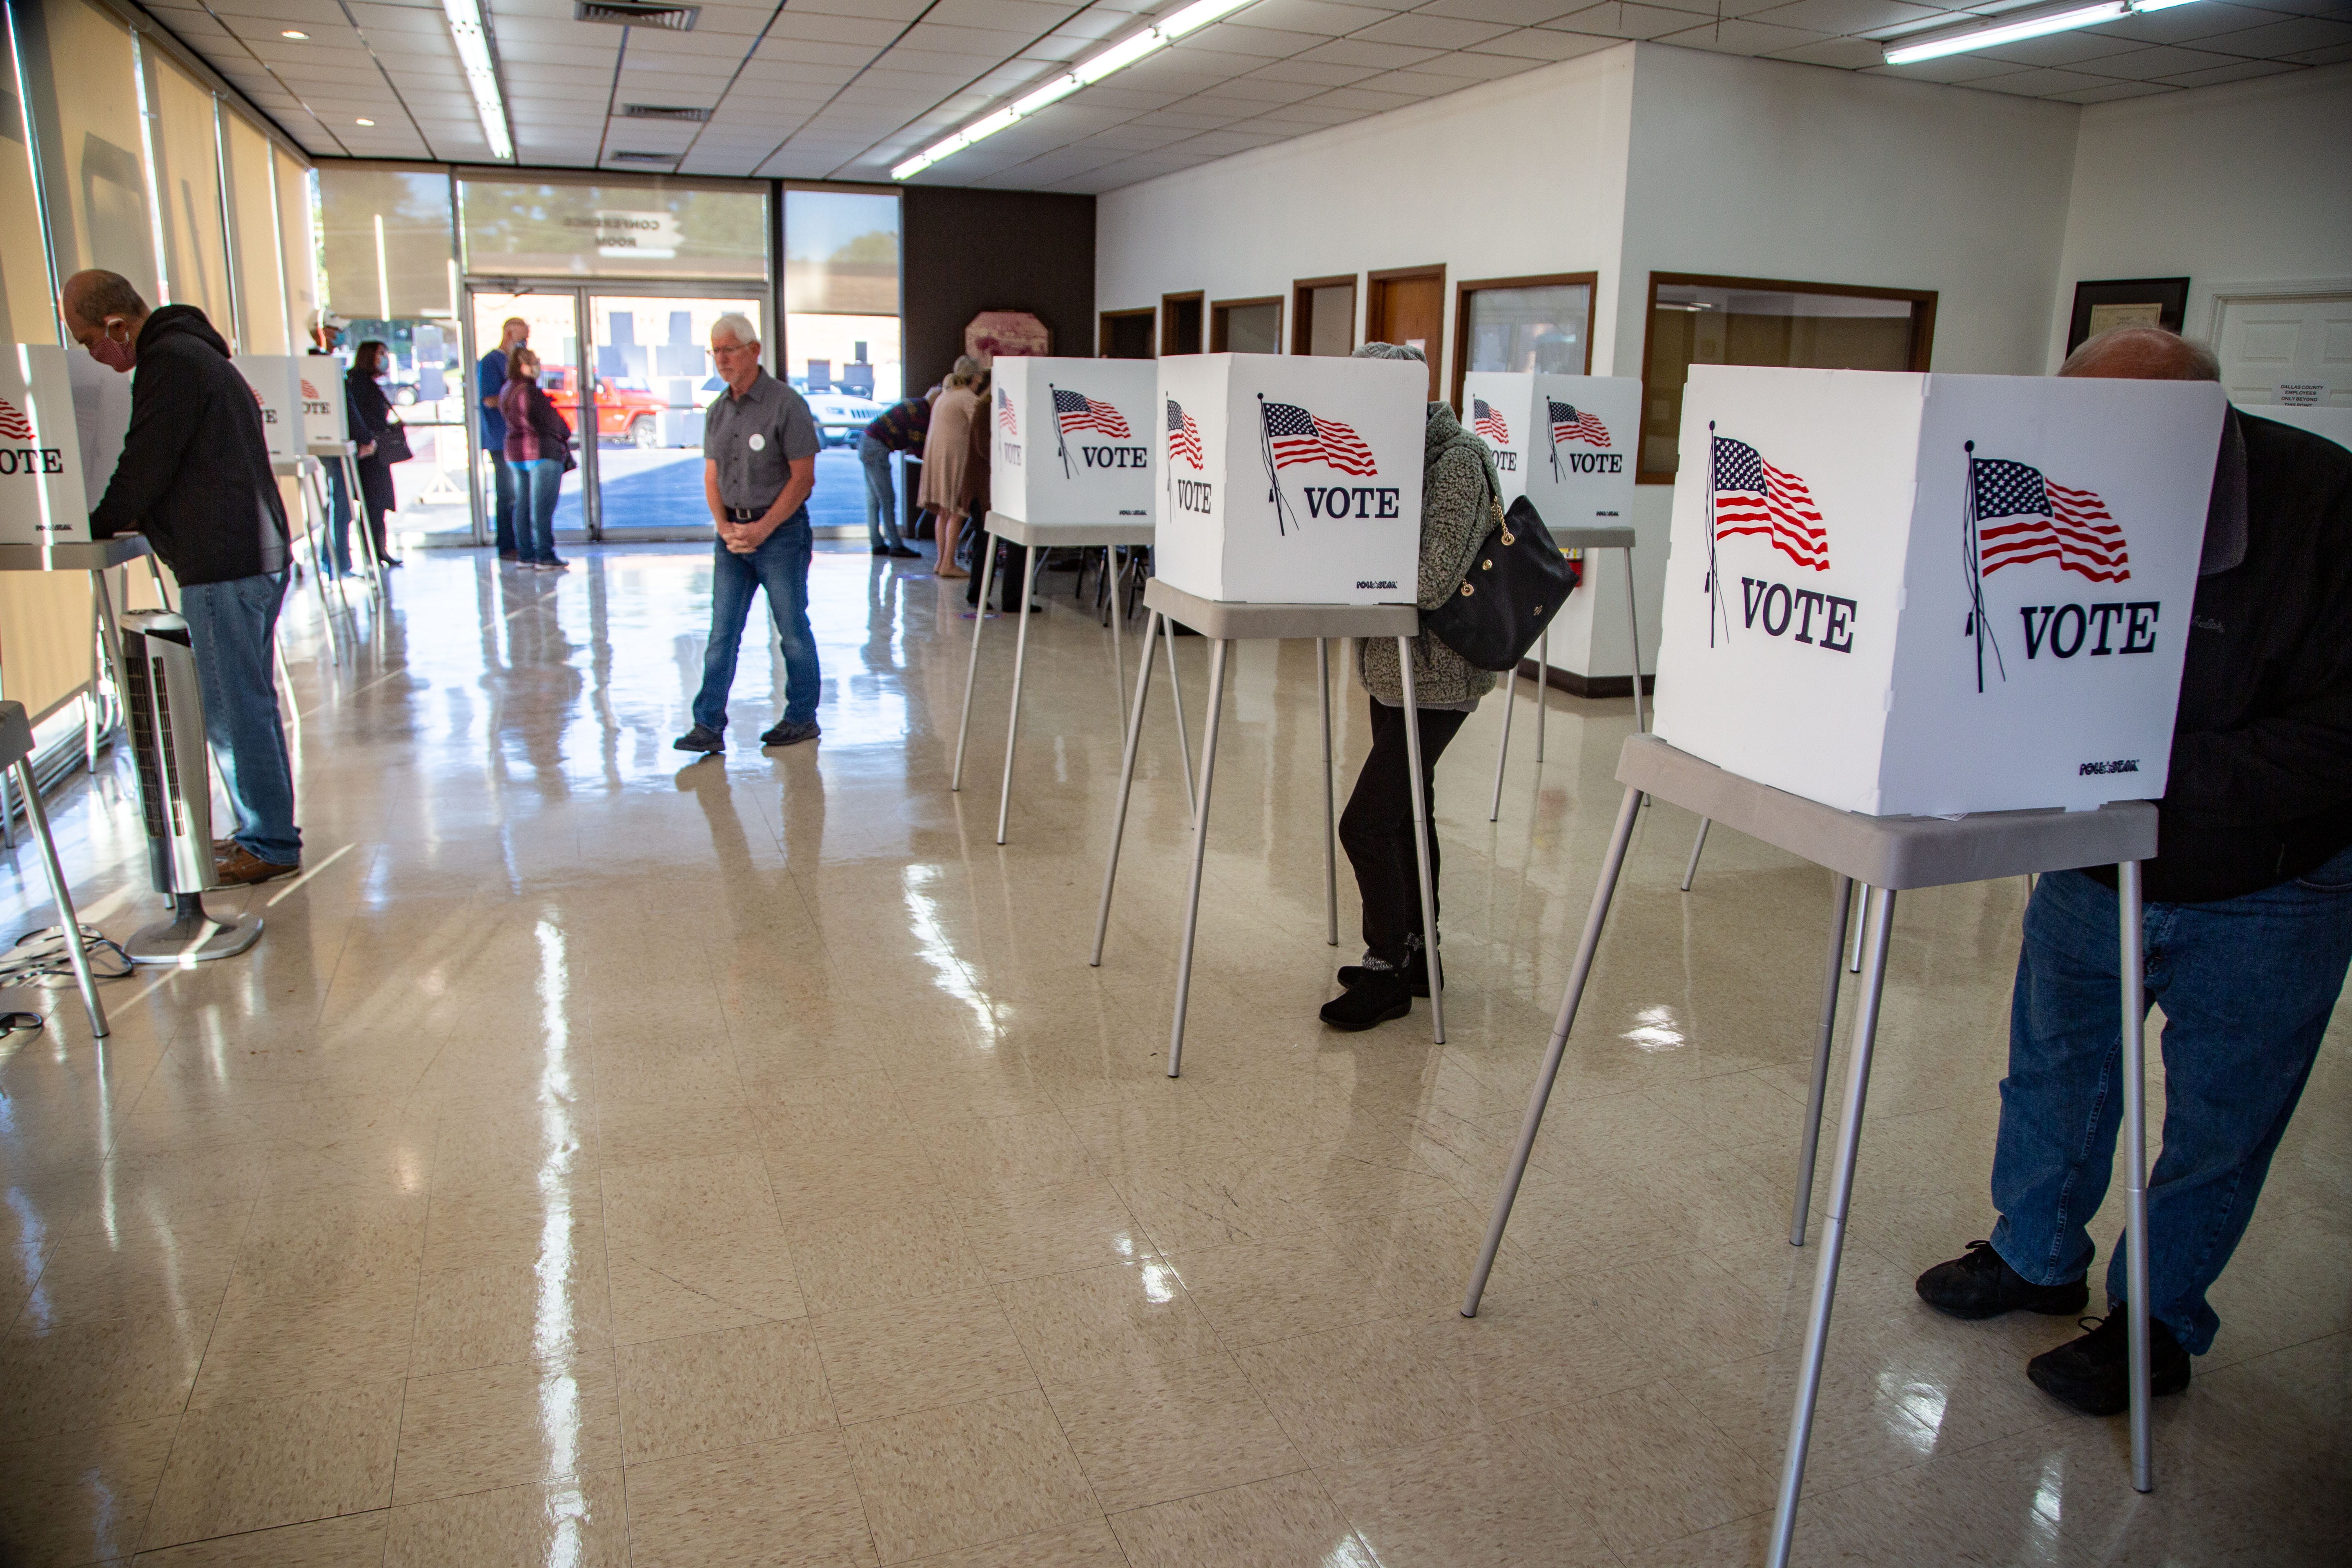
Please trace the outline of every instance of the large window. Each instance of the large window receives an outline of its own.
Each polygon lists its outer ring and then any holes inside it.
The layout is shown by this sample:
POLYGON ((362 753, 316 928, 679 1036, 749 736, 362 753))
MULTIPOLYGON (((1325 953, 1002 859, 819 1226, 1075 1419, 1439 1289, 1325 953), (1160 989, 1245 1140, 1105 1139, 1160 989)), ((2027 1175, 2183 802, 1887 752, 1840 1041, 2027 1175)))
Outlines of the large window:
POLYGON ((900 208, 897 194, 787 189, 783 200, 785 319, 780 373, 806 396, 829 444, 850 444, 866 423, 905 395, 900 312, 900 208))
POLYGON ((1898 371, 1928 369, 1936 292, 1811 283, 1653 273, 1651 280, 1644 365, 1644 398, 1638 479, 1644 483, 1671 483, 1676 470, 1683 393, 1692 363, 1708 363, 1898 371))
POLYGON ((647 279, 690 279, 763 283, 767 276, 767 205, 763 191, 744 185, 708 186, 656 179, 611 184, 467 179, 460 182, 466 268, 472 275, 647 279))
POLYGON ((1590 374, 1591 297, 1597 275, 1583 273, 1464 281, 1457 285, 1453 395, 1459 405, 1465 373, 1469 371, 1590 374))

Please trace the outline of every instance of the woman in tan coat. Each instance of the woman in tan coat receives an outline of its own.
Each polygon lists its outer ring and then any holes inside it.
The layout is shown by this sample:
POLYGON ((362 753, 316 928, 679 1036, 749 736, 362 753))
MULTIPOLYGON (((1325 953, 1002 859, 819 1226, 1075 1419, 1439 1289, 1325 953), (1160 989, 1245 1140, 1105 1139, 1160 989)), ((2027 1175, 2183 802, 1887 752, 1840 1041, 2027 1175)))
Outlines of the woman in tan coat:
POLYGON ((982 430, 980 400, 973 389, 979 378, 979 363, 968 355, 959 358, 933 410, 922 453, 922 474, 917 502, 935 513, 938 553, 936 574, 941 578, 963 578, 970 574, 955 564, 954 555, 971 510, 975 475, 972 458, 975 430, 982 430))

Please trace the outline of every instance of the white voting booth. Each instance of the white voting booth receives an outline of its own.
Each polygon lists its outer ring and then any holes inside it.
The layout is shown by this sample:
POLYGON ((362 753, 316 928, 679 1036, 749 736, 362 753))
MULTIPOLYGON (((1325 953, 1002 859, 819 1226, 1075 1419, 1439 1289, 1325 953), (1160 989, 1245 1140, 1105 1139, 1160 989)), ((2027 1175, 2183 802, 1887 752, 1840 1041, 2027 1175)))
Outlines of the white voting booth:
POLYGON ((295 356, 239 354, 232 362, 253 389, 261 416, 269 458, 273 464, 294 464, 308 454, 310 445, 299 361, 295 356))
POLYGON ((991 501, 995 510, 1033 524, 1147 522, 1151 519, 1154 363, 1145 361, 1000 356, 992 363, 991 501))
POLYGON ((1694 366, 1686 389, 1658 679, 1657 733, 1679 749, 1746 778, 1844 810, 1885 816, 2091 806, 2161 795, 2224 398, 2218 384, 1694 366))
POLYGON ((77 426, 77 409, 64 350, 55 345, 16 344, 0 358, 0 544, 48 545, 89 542, 88 500, 77 426))
MULTIPOLYGON (((1549 669, 1550 640, 1555 625, 1575 640, 1588 637, 1599 594, 1594 549, 1615 550, 1623 564, 1629 644, 1635 651, 1634 699, 1637 728, 1642 725, 1638 624, 1633 572, 1633 525, 1641 384, 1638 378, 1473 371, 1464 377, 1462 419, 1494 453, 1504 507, 1526 495, 1561 549, 1580 552, 1584 558, 1584 593, 1573 595, 1547 627, 1536 651, 1538 671, 1549 669)), ((1490 820, 1499 820, 1517 671, 1506 677, 1490 820)), ((1544 760, 1546 708, 1542 673, 1536 688, 1536 760, 1544 760)))
POLYGON ((349 439, 344 385, 340 362, 324 356, 300 356, 295 362, 305 441, 312 455, 344 452, 349 439))
POLYGON ((1159 361, 1155 576, 1189 595, 1217 602, 1338 605, 1412 604, 1416 593, 1427 369, 1419 362, 1225 353, 1183 356, 1159 361))

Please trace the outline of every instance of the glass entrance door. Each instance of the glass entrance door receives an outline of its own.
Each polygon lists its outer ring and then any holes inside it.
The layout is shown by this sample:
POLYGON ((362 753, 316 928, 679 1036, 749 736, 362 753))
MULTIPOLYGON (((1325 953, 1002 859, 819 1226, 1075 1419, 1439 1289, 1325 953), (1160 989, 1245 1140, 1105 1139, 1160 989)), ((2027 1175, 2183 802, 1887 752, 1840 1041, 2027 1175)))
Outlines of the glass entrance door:
MULTIPOLYGON (((473 468, 486 543, 493 525, 497 499, 488 451, 483 446, 481 359, 501 344, 506 322, 519 320, 528 330, 527 343, 541 360, 541 386, 577 434, 581 429, 580 300, 577 289, 562 289, 528 292, 501 292, 469 289, 467 305, 476 358, 465 375, 465 393, 478 454, 473 468)), ((593 502, 593 443, 581 441, 580 467, 562 476, 554 522, 560 542, 594 537, 593 502)))
POLYGON ((722 315, 736 312, 748 318, 770 358, 762 304, 756 297, 720 294, 700 295, 587 293, 583 304, 592 332, 597 461, 598 521, 602 538, 701 536, 711 527, 703 485, 703 410, 721 388, 708 345, 712 327, 722 315))

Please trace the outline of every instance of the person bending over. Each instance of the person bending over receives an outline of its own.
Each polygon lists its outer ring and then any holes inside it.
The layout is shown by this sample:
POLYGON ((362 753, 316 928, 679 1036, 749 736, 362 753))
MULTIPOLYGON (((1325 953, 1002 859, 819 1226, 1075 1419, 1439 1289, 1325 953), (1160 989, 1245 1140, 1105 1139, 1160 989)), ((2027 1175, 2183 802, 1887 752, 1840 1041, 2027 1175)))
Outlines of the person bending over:
POLYGON ((858 450, 867 486, 866 518, 872 555, 919 560, 920 552, 906 545, 898 527, 891 458, 895 452, 921 456, 934 403, 943 389, 935 385, 927 395, 901 400, 869 423, 861 434, 858 450))
MULTIPOLYGON (((2154 1392, 2179 1393, 2221 1324, 2206 1297, 2246 1229, 2272 1160, 2309 1077, 2352 955, 2352 454, 2315 435, 2233 409, 2226 414, 2188 638, 2157 857, 2144 867, 2147 1001, 2164 1009, 2165 1125, 2147 1194, 2149 1314, 2154 1392)), ((2044 874, 2029 902, 2012 995, 2010 1051, 1990 1185, 1998 1219, 1989 1238, 1919 1276, 1916 1291, 1933 1308, 1977 1320, 2019 1310, 2069 1316, 2084 1309, 2095 1247, 2086 1227, 2107 1190, 2121 1114, 2117 905, 2112 868, 2044 874)), ((2119 1244, 2105 1279, 2109 1314, 2088 1333, 2030 1361, 2028 1377, 2053 1396, 2088 1415, 2114 1415, 2128 1408, 2126 1275, 2119 1244)), ((2131 326, 2089 340, 2060 370, 2066 376, 2219 380, 2211 352, 2158 329, 2131 326)))
POLYGON ((290 534, 255 395, 202 310, 180 304, 150 312, 132 285, 112 271, 85 270, 68 279, 59 300, 64 324, 92 357, 121 374, 137 368, 123 453, 89 521, 94 539, 141 531, 175 576, 200 681, 207 738, 237 823, 233 837, 215 844, 216 878, 226 886, 259 883, 299 870, 301 843, 273 666, 273 635, 288 574, 290 534))
MULTIPOLYGON (((1394 639, 1369 637, 1359 642, 1360 673, 1370 698, 1372 742, 1339 823, 1339 833, 1359 882, 1366 953, 1362 963, 1339 971, 1344 994, 1324 1005, 1319 1016, 1332 1028, 1355 1032, 1409 1014, 1414 995, 1430 995, 1433 936, 1423 929, 1402 678, 1394 639)), ((1486 442, 1461 426, 1448 405, 1432 401, 1426 409, 1423 491, 1416 602, 1423 611, 1433 610, 1457 593, 1492 522, 1500 483, 1486 442)), ((1433 778, 1436 762, 1495 679, 1424 629, 1412 644, 1433 907, 1436 901, 1439 854, 1434 821, 1433 778)), ((1374 342, 1355 350, 1356 357, 1424 360, 1419 349, 1374 342)))
POLYGON ((789 745, 817 737, 821 681, 815 642, 805 605, 814 537, 805 503, 813 490, 820 437, 811 410, 800 394, 762 369, 757 331, 744 315, 731 312, 718 319, 710 331, 711 351, 725 386, 707 410, 704 442, 706 498, 716 526, 710 629, 701 686, 693 702, 691 730, 673 742, 678 750, 709 753, 723 752, 730 691, 753 594, 764 587, 786 661, 786 703, 782 717, 761 736, 762 745, 789 745))

